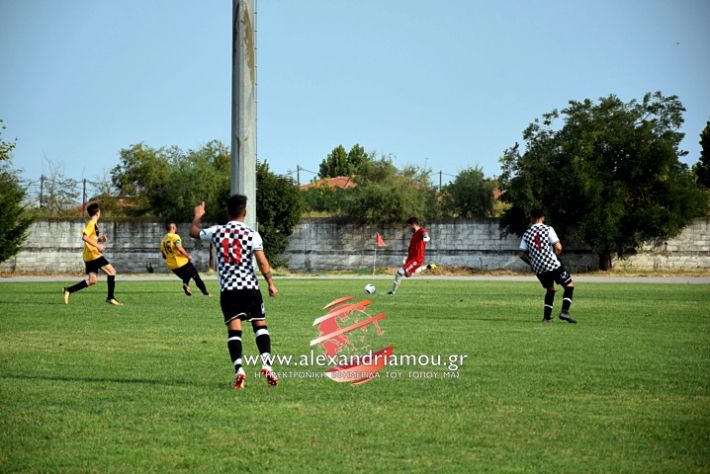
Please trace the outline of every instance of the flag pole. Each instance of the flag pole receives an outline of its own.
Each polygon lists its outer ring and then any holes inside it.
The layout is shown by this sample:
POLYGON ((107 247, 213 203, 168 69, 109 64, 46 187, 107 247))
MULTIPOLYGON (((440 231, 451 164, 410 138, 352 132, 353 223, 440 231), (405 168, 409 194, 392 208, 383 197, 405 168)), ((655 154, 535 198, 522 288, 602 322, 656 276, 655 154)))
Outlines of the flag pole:
POLYGON ((372 275, 375 276, 376 261, 377 249, 377 243, 375 242, 374 250, 373 269, 372 275))
POLYGON ((385 245, 384 241, 379 233, 380 232, 376 232, 374 238, 374 251, 373 268, 373 272, 372 274, 374 277, 376 269, 376 264, 377 248, 385 245))

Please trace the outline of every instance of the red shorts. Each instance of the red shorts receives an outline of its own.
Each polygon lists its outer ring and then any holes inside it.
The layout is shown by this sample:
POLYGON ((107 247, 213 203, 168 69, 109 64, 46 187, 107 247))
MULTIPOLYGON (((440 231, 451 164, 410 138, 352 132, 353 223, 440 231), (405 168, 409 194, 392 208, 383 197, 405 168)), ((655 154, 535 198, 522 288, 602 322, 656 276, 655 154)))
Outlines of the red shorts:
POLYGON ((413 275, 419 267, 421 267, 422 263, 416 260, 407 260, 403 265, 402 269, 403 269, 406 277, 409 277, 413 275))

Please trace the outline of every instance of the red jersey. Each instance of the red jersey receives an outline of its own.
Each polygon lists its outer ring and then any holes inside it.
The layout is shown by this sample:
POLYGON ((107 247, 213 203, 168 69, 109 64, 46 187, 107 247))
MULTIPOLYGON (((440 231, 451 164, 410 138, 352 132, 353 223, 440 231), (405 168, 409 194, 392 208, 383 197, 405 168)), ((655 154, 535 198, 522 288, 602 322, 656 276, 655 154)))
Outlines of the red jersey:
POLYGON ((408 261, 415 260, 421 265, 424 260, 425 256, 426 243, 429 239, 429 235, 425 228, 421 227, 412 235, 409 246, 407 259, 408 261))

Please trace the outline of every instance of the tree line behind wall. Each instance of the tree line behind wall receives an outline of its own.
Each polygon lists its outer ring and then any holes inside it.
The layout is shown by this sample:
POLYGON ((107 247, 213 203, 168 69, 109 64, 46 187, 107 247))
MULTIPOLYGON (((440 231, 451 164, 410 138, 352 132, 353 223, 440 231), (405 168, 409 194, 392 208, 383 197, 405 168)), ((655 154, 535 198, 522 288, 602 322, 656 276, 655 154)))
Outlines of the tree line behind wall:
MULTIPOLYGON (((318 175, 322 178, 347 176, 354 185, 346 187, 312 186, 302 191, 291 178, 273 173, 265 161, 257 164, 257 219, 271 259, 284 250, 287 239, 303 212, 372 224, 402 222, 412 215, 425 222, 439 219, 501 217, 502 232, 520 234, 527 225, 527 215, 533 207, 542 207, 559 233, 588 243, 599 255, 600 268, 609 268, 612 255, 632 255, 644 240, 672 237, 695 217, 706 212, 708 199, 710 124, 701 133, 702 154, 692 170, 679 159, 686 154, 680 148, 683 105, 676 96, 665 97, 659 92, 625 103, 613 95, 597 100, 572 101, 561 111, 554 110, 533 121, 523 133, 524 147, 515 142, 500 158, 503 174, 498 178, 486 177, 479 166, 464 167, 446 186, 432 184, 431 170, 415 166, 396 167, 391 156, 367 151, 358 143, 348 151, 339 144, 321 162, 318 175)), ((95 191, 87 199, 101 202, 105 217, 190 221, 195 202, 206 201, 209 222, 224 221, 224 203, 229 192, 230 149, 216 140, 199 149, 184 151, 177 147, 153 148, 140 143, 121 150, 119 164, 112 169, 109 176, 92 182, 95 191)), ((2 179, 4 206, 2 240, 12 250, 11 240, 18 241, 32 217, 83 216, 81 202, 77 208, 74 189, 56 168, 43 184, 40 206, 28 205, 26 194, 9 163, 14 143, 2 141, 2 179)))

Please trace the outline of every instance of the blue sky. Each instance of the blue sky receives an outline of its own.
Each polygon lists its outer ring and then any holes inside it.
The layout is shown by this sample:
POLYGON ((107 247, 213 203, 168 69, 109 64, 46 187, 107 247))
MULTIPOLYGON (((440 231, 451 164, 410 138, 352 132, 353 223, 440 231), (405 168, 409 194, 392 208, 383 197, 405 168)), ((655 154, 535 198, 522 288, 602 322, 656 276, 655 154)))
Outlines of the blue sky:
MULTIPOLYGON (((478 165, 490 176, 500 173, 498 160, 504 149, 522 140, 521 133, 533 119, 572 100, 594 99, 614 93, 626 102, 658 89, 665 95, 678 95, 686 108, 683 147, 690 154, 682 160, 692 165, 699 158, 699 135, 710 117, 710 3, 706 0, 504 0, 500 1, 452 0, 437 2, 418 0, 257 0, 258 157, 280 173, 292 172, 297 165, 316 172, 322 159, 336 146, 362 144, 366 150, 393 156, 397 166, 412 164, 443 172, 445 180, 466 167, 478 165)), ((13 163, 31 181, 58 166, 67 178, 103 178, 118 162, 119 150, 140 142, 156 147, 176 145, 184 149, 198 148, 214 138, 229 145, 231 72, 231 2, 168 0, 0 0, 0 116, 5 122, 4 140, 18 138, 13 163)), ((304 171, 302 182, 313 177, 304 171)))

